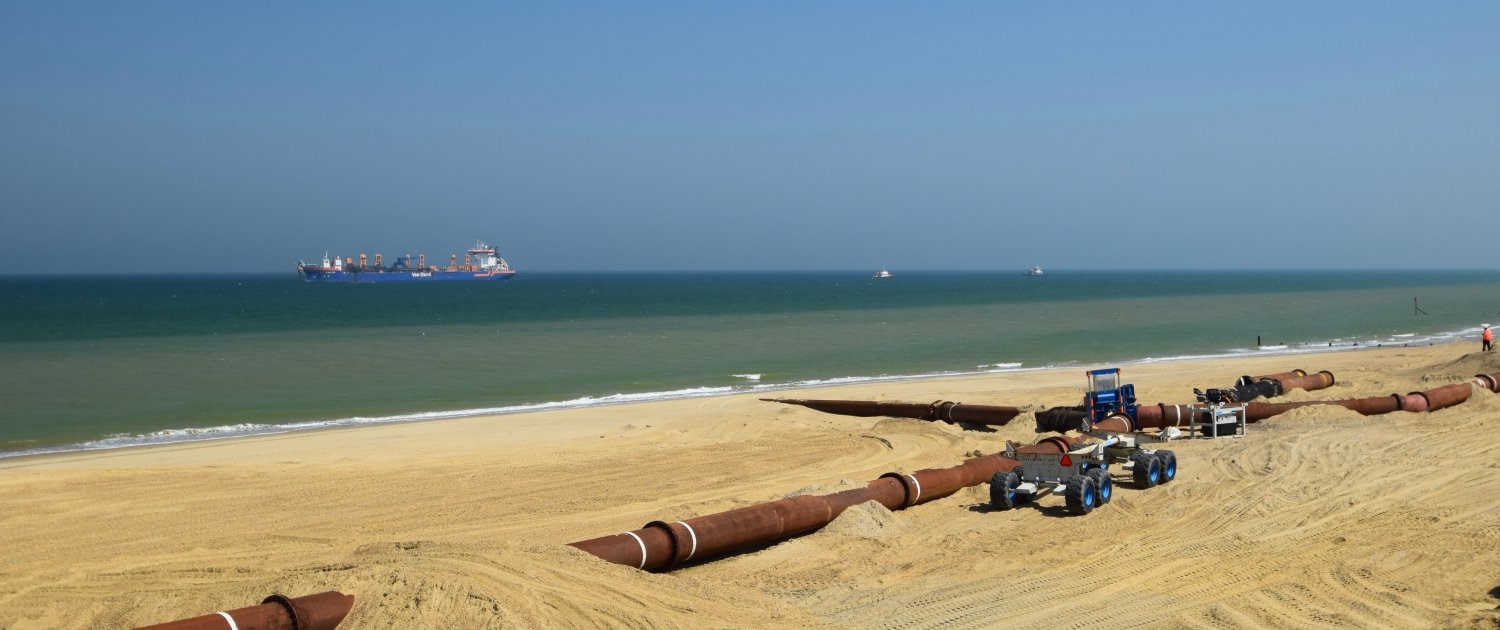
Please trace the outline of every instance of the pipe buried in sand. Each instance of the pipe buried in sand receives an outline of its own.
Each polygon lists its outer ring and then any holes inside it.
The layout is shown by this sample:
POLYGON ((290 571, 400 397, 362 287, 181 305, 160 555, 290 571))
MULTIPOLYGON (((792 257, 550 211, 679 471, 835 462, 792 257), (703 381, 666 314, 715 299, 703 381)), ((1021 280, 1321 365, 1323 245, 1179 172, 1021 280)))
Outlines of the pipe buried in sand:
POLYGON ((799 405, 827 413, 860 417, 893 417, 957 423, 979 424, 993 426, 1004 426, 1021 413, 1020 408, 994 405, 973 405, 941 400, 928 404, 915 403, 847 400, 775 399, 760 399, 767 402, 799 405))
POLYGON ((1306 371, 1299 369, 1295 369, 1288 372, 1248 377, 1253 380, 1275 380, 1279 381, 1284 379, 1299 378, 1306 375, 1306 371))
POLYGON ((136 630, 219 630, 234 627, 244 630, 332 630, 340 624, 352 609, 354 597, 334 591, 330 591, 290 599, 281 595, 270 595, 259 605, 143 627, 136 630))
POLYGON ((1431 389, 1423 392, 1413 392, 1407 396, 1408 401, 1413 396, 1418 396, 1426 400, 1426 411, 1435 411, 1456 405, 1465 401, 1471 396, 1473 389, 1470 383, 1459 383, 1431 389))
MULTIPOLYGON (((826 495, 798 496, 679 521, 653 521, 638 530, 569 543, 574 547, 610 562, 647 570, 669 570, 685 562, 710 557, 751 545, 764 544, 816 530, 828 524, 850 507, 873 500, 893 511, 949 496, 963 488, 989 482, 996 472, 1012 470, 1019 465, 1018 461, 996 454, 973 458, 955 467, 918 470, 912 473, 887 473, 861 487, 826 495)), ((1023 452, 1064 452, 1085 440, 1061 437, 1054 437, 1016 450, 1023 452)))
POLYGON ((1094 424, 1091 430, 1115 432, 1118 433, 1126 433, 1135 431, 1137 427, 1136 422, 1132 420, 1129 416, 1121 414, 1113 414, 1102 419, 1094 424))
POLYGON ((1281 385, 1283 392, 1299 389, 1313 391, 1331 387, 1335 382, 1334 375, 1328 371, 1321 371, 1316 373, 1296 377, 1276 379, 1281 385))
POLYGON ((1063 433, 1069 431, 1087 431, 1089 427, 1089 419, 1087 411, 1080 407, 1055 407, 1043 410, 1039 410, 1034 413, 1036 422, 1036 432, 1040 433, 1051 432, 1063 433))

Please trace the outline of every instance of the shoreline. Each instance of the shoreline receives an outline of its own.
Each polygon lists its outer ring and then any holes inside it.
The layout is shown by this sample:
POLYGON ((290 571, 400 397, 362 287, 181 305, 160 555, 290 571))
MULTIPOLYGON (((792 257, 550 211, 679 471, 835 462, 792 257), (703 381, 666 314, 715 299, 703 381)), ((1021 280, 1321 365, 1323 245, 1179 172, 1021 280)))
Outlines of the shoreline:
MULTIPOLYGON (((0 625, 11 629, 132 627, 252 604, 273 591, 295 596, 335 589, 357 597, 347 627, 592 627, 596 626, 842 628, 887 625, 1048 625, 1076 618, 1077 609, 1105 607, 1113 612, 1101 625, 1282 627, 1330 618, 1366 626, 1472 625, 1500 619, 1488 591, 1500 582, 1500 476, 1493 475, 1493 454, 1500 454, 1500 395, 1482 394, 1450 410, 1363 417, 1339 407, 1304 407, 1253 425, 1241 439, 1173 441, 1181 468, 1175 482, 1145 491, 1120 480, 1114 500, 1085 517, 1060 517, 1051 498, 1023 510, 993 511, 982 486, 896 512, 857 505, 823 530, 657 575, 605 562, 566 543, 805 493, 835 492, 887 473, 957 465, 969 455, 1038 439, 1028 414, 994 430, 970 430, 941 422, 836 416, 757 400, 759 391, 731 395, 335 429, 0 460, 0 507, 14 551, 0 577, 0 625)), ((1332 389, 1284 395, 1289 402, 1413 391, 1500 370, 1500 355, 1456 344, 1149 363, 1124 368, 1142 403, 1187 401, 1193 387, 1225 387, 1242 374, 1329 370, 1338 378, 1332 389)), ((1083 387, 1082 366, 820 387, 812 397, 926 402, 936 399, 1031 408, 1077 402, 1083 387)))
MULTIPOLYGON (((759 394, 862 384, 894 383, 1060 369, 1076 366, 1079 362, 1065 361, 1033 367, 1020 366, 983 370, 951 371, 923 374, 832 377, 785 383, 693 387, 679 390, 613 394, 488 408, 424 411, 397 415, 292 421, 273 424, 241 424, 211 427, 167 428, 148 434, 106 436, 84 442, 10 451, 0 451, 0 463, 17 459, 199 442, 209 442, 312 431, 510 415, 568 409, 585 409, 753 393, 759 394)), ((1161 357, 1148 357, 1099 363, 1103 365, 1133 366, 1197 360, 1211 361, 1284 356, 1302 356, 1393 347, 1420 347, 1462 342, 1463 337, 1478 333, 1476 328, 1427 334, 1401 333, 1387 338, 1411 337, 1413 341, 1400 343, 1378 339, 1363 342, 1330 342, 1325 346, 1309 342, 1279 344, 1214 353, 1161 357)))

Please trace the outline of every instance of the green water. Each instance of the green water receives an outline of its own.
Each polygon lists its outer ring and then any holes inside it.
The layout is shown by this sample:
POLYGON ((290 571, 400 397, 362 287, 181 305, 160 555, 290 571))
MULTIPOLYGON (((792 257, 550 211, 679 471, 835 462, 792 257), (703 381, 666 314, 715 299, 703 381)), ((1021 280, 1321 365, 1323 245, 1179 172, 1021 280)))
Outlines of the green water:
POLYGON ((843 380, 1080 364, 1092 366, 1146 359, 1253 352, 1258 334, 1273 353, 1368 344, 1428 343, 1476 333, 1479 324, 1500 319, 1500 273, 1488 272, 1195 272, 1119 273, 1057 272, 1038 279, 1011 273, 898 273, 879 282, 862 273, 698 274, 526 274, 508 282, 375 285, 310 284, 284 276, 241 276, 0 279, 0 447, 5 454, 225 436, 323 424, 405 419, 552 404, 592 404, 843 380), (1414 296, 1428 314, 1413 315, 1414 296))

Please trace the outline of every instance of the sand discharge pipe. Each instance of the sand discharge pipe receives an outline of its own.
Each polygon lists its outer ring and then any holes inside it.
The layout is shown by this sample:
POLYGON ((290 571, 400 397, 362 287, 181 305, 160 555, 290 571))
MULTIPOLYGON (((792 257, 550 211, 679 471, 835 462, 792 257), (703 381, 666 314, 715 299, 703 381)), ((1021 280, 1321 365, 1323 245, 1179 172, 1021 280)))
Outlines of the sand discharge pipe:
POLYGON ((1317 390, 1331 386, 1335 382, 1332 373, 1325 371, 1309 376, 1304 370, 1297 369, 1289 372, 1256 376, 1243 376, 1236 380, 1233 388, 1211 388, 1204 392, 1194 389, 1199 401, 1208 403, 1227 402, 1247 402, 1263 397, 1268 399, 1282 395, 1293 389, 1317 390))
POLYGON ((333 630, 343 621, 352 608, 354 597, 334 591, 330 591, 296 598, 274 595, 269 596, 259 605, 143 627, 136 630, 222 630, 234 628, 241 630, 333 630))
MULTIPOLYGON (((647 570, 669 570, 684 562, 705 558, 750 545, 764 544, 816 530, 831 522, 849 507, 873 500, 889 509, 895 510, 949 496, 963 488, 989 482, 996 472, 1013 470, 1020 462, 995 454, 973 458, 955 467, 918 470, 913 473, 887 473, 862 487, 825 495, 803 495, 675 522, 653 521, 634 531, 570 543, 574 547, 610 562, 647 570)), ((1017 452, 1062 452, 1085 441, 1072 438, 1050 438, 1035 444, 1019 448, 1017 452)))
MULTIPOLYGON (((1397 411, 1420 412, 1434 411, 1460 404, 1470 398, 1475 387, 1500 394, 1500 372, 1477 375, 1467 381, 1403 395, 1399 394, 1351 399, 1286 402, 1246 402, 1246 423, 1254 423, 1298 408, 1321 405, 1340 406, 1366 416, 1380 415, 1397 411)), ((1112 416, 1090 427, 1085 416, 1075 413, 1069 408, 1056 408, 1037 413, 1037 432, 1087 431, 1094 427, 1111 431, 1154 429, 1172 427, 1187 428, 1192 421, 1204 422, 1208 417, 1208 408, 1201 405, 1158 405, 1140 405, 1135 422, 1124 416, 1112 416)), ((1331 383, 1331 374, 1321 379, 1331 383)))
POLYGON ((1321 371, 1316 373, 1297 376, 1274 375, 1270 377, 1261 377, 1270 380, 1274 380, 1280 384, 1283 393, 1295 389, 1301 389, 1313 391, 1331 387, 1335 382, 1334 374, 1327 371, 1321 371))
POLYGON ((1282 379, 1297 378, 1307 375, 1306 371, 1299 369, 1293 369, 1292 371, 1273 374, 1247 377, 1253 380, 1272 380, 1279 381, 1282 379))
POLYGON ((1020 408, 990 405, 970 405, 947 401, 936 401, 930 404, 849 400, 771 399, 760 399, 764 401, 804 406, 827 413, 863 417, 874 417, 881 416, 918 419, 922 420, 1003 426, 1020 414, 1020 408))

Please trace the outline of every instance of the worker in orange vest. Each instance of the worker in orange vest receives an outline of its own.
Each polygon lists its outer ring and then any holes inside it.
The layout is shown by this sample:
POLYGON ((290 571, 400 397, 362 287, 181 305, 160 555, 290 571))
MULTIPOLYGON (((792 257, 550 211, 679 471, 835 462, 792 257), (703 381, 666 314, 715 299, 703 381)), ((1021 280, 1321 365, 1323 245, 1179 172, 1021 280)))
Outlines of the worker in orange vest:
POLYGON ((1482 351, 1491 351, 1492 345, 1493 334, 1488 324, 1483 325, 1482 340, 1482 351))

